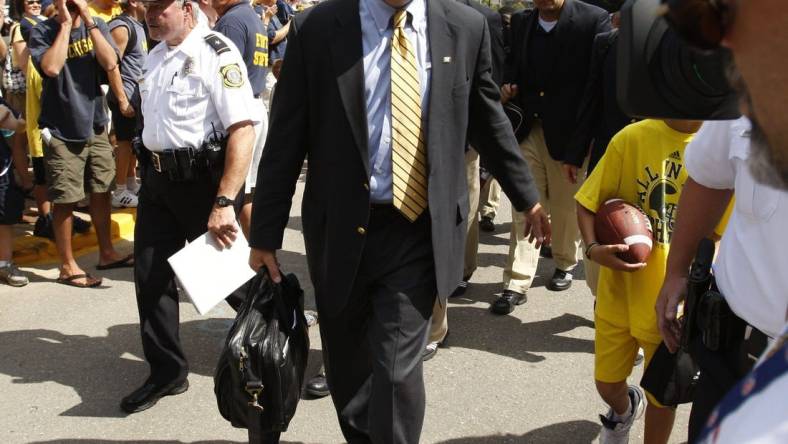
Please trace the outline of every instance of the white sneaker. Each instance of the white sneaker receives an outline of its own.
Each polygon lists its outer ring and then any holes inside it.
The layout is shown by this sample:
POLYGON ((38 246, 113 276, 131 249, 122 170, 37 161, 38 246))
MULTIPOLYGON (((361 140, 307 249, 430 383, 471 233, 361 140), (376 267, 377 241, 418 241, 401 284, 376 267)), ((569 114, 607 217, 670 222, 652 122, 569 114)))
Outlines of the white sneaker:
POLYGON ((133 208, 137 207, 138 203, 138 196, 137 196, 125 188, 124 190, 118 192, 114 192, 112 196, 112 206, 115 208, 133 208))
POLYGON ((635 421, 642 417, 645 409, 646 400, 643 391, 638 387, 633 385, 629 385, 628 393, 630 398, 631 414, 627 420, 622 422, 612 420, 614 413, 611 407, 605 416, 599 415, 603 426, 600 435, 600 444, 625 444, 629 442, 629 432, 635 421))

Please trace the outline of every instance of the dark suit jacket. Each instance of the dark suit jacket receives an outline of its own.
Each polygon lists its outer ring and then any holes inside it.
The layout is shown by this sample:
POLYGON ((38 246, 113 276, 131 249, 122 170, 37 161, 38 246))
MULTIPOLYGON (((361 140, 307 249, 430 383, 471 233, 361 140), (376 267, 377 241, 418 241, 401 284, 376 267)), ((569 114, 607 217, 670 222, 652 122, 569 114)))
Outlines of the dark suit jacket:
MULTIPOLYGON (((548 85, 544 88, 545 96, 541 117, 548 151, 553 159, 562 161, 564 157, 587 79, 594 37, 599 33, 610 30, 609 14, 602 9, 577 0, 566 0, 554 31, 559 49, 548 85)), ((538 24, 538 10, 520 12, 512 16, 512 40, 505 83, 518 83, 519 95, 514 99, 525 112, 527 129, 534 123, 534 116, 528 111, 529 105, 526 92, 536 86, 521 83, 529 69, 527 56, 528 44, 532 31, 538 24)))
POLYGON ((589 152, 589 144, 591 150, 588 171, 592 170, 604 153, 608 143, 617 132, 627 125, 636 120, 624 113, 619 106, 617 98, 617 53, 618 31, 614 30, 597 35, 594 41, 588 80, 585 89, 584 96, 578 111, 577 122, 565 156, 564 161, 579 167, 583 165, 586 156, 589 152))
POLYGON ((501 15, 497 12, 475 0, 456 0, 461 3, 471 7, 481 13, 487 21, 490 37, 490 41, 492 61, 492 77, 494 82, 500 86, 503 80, 505 61, 503 26, 501 15))
MULTIPOLYGON (((302 208, 302 224, 309 268, 319 306, 324 313, 337 313, 345 304, 355 278, 365 240, 364 235, 370 213, 368 144, 361 31, 358 0, 328 0, 294 17, 288 39, 288 46, 271 111, 270 128, 259 168, 254 199, 250 247, 273 250, 281 248, 293 196, 305 156, 309 157, 302 208)), ((428 28, 432 67, 426 138, 429 168, 428 198, 438 295, 444 298, 454 290, 461 279, 469 204, 465 174, 464 149, 469 141, 486 160, 516 209, 526 210, 538 202, 538 193, 499 101, 499 89, 492 80, 489 35, 486 22, 479 13, 452 0, 428 0, 428 28)))

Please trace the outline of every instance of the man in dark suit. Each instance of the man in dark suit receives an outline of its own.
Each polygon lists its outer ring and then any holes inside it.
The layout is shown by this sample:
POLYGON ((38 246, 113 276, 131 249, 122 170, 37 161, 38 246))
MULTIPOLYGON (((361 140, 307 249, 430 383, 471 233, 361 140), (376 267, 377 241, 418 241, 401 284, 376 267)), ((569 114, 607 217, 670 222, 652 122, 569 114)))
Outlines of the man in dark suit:
MULTIPOLYGON (((479 227, 478 215, 481 195, 483 190, 480 185, 480 165, 479 154, 471 147, 467 148, 465 158, 465 167, 469 201, 469 212, 467 216, 467 233, 462 280, 456 290, 452 293, 452 297, 459 296, 464 293, 471 276, 477 268, 478 235, 479 227)), ((503 25, 501 17, 497 12, 483 5, 475 0, 457 0, 458 2, 469 6, 482 14, 486 19, 490 36, 490 50, 492 56, 491 75, 496 85, 501 85, 503 77, 505 57, 503 42, 503 25)), ((443 344, 448 334, 448 307, 439 300, 436 300, 433 313, 428 342, 424 352, 424 360, 431 359, 437 352, 439 345, 443 344)), ((488 192, 490 184, 486 184, 485 187, 488 192)), ((495 182, 492 178, 489 182, 495 182)))
MULTIPOLYGON (((618 31, 617 27, 618 13, 612 15, 612 22, 615 29, 597 35, 594 40, 593 49, 588 78, 583 98, 578 113, 576 125, 565 154, 562 166, 565 178, 568 182, 574 184, 578 182, 578 173, 588 158, 585 177, 589 176, 598 162, 604 154, 612 137, 627 125, 639 120, 625 114, 617 102, 617 59, 618 31)), ((585 280, 594 296, 596 293, 596 285, 598 281, 599 265, 592 261, 584 261, 585 280)))
POLYGON ((426 405, 421 360, 436 294, 443 302, 460 282, 469 203, 464 168, 464 152, 469 142, 480 152, 517 209, 526 213, 529 235, 539 244, 550 241, 549 223, 538 201, 538 192, 501 107, 498 89, 491 77, 489 34, 483 16, 452 0, 396 0, 328 0, 294 17, 271 115, 271 129, 261 161, 253 205, 250 266, 255 269, 266 266, 275 281, 280 278, 275 253, 281 246, 293 195, 306 155, 309 159, 302 209, 302 223, 310 275, 315 288, 327 378, 343 434, 348 442, 418 443, 426 405))
MULTIPOLYGON (((525 113, 525 137, 521 144, 522 151, 531 168, 540 191, 541 198, 550 213, 553 230, 552 254, 556 268, 546 287, 559 292, 568 289, 572 282, 571 270, 576 266, 580 239, 576 221, 574 196, 580 184, 568 184, 563 178, 561 166, 572 131, 588 73, 593 40, 597 34, 610 29, 609 16, 603 9, 575 0, 534 0, 536 8, 533 13, 520 12, 512 17, 512 39, 506 79, 502 91, 504 101, 513 98, 525 113)), ((508 262, 504 274, 504 294, 492 305, 493 313, 504 314, 511 312, 515 306, 523 303, 535 273, 539 255, 522 237, 519 231, 524 219, 515 215, 513 219, 508 262)))

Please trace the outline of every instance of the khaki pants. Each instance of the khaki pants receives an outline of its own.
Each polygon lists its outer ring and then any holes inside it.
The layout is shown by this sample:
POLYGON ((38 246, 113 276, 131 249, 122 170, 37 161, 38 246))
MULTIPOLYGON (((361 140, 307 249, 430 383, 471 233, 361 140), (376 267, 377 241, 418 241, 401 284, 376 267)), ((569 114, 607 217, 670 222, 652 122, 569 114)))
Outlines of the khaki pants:
MULTIPOLYGON (((478 234, 478 219, 480 184, 479 173, 479 154, 471 148, 466 153, 466 178, 468 186, 469 208, 463 278, 468 279, 477 268, 478 234)), ((441 305, 436 297, 432 318, 429 338, 429 342, 441 342, 448 332, 447 311, 447 303, 441 305)))
MULTIPOLYGON (((584 257, 583 260, 586 282, 593 296, 596 297, 597 287, 599 280, 600 268, 599 264, 589 259, 584 257)), ((583 251, 587 247, 583 244, 583 251)))
MULTIPOLYGON (((570 184, 563 176, 560 162, 551 158, 546 145, 541 125, 537 121, 531 130, 529 136, 519 145, 528 164, 540 193, 540 202, 550 215, 552 234, 552 252, 556 268, 569 272, 576 266, 580 244, 579 230, 577 224, 575 195, 581 184, 580 177, 577 184, 570 184)), ((525 219, 524 215, 513 208, 513 221, 511 226, 509 256, 503 275, 504 289, 524 293, 529 289, 536 272, 540 252, 524 237, 525 219)))
POLYGON ((479 202, 480 207, 479 211, 482 218, 494 219, 496 215, 496 212, 500 202, 501 188, 498 182, 494 178, 490 178, 481 189, 480 204, 479 202))

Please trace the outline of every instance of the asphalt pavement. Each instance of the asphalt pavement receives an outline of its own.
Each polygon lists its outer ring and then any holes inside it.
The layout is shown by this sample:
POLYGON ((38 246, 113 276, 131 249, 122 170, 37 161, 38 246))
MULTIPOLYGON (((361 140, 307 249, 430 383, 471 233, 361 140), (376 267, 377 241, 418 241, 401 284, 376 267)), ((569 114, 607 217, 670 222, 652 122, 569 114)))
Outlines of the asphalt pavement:
MULTIPOLYGON (((0 444, 33 443, 95 444, 102 443, 246 443, 246 430, 235 429, 218 414, 213 389, 213 372, 234 312, 224 302, 205 316, 200 316, 186 299, 181 302, 181 338, 191 366, 190 389, 182 395, 164 398, 152 409, 128 416, 118 408, 119 400, 143 382, 147 375, 147 366, 142 359, 135 294, 131 268, 100 272, 105 281, 100 289, 78 289, 56 284, 57 268, 53 265, 22 269, 31 277, 31 284, 21 289, 0 285, 0 444)), ((482 233, 479 254, 480 265, 465 296, 449 301, 450 347, 440 349, 436 357, 425 364, 427 407, 422 439, 424 443, 465 444, 530 443, 585 443, 597 441, 600 427, 598 415, 607 409, 596 393, 593 381, 593 299, 578 268, 572 289, 559 293, 547 291, 544 286, 554 270, 551 259, 541 259, 538 276, 525 303, 509 316, 495 316, 487 308, 501 290, 502 268, 506 259, 511 216, 510 204, 504 198, 496 220, 496 231, 492 234, 482 233)), ((304 397, 282 443, 343 443, 330 398, 312 400, 304 397)), ((300 231, 300 199, 303 186, 300 182, 280 259, 285 269, 297 273, 307 293, 307 307, 314 307, 313 291, 307 275, 303 241, 300 231)), ((678 412, 671 443, 685 442, 688 408, 681 407, 678 412)), ((308 374, 316 372, 321 360, 319 333, 315 327, 310 332, 312 344, 308 374)), ((95 273, 96 253, 77 259, 86 270, 95 273)), ((643 442, 643 424, 641 420, 632 431, 630 442, 643 442)), ((638 366, 630 379, 637 384, 643 370, 638 366)), ((122 240, 119 250, 131 252, 132 244, 122 240)))

